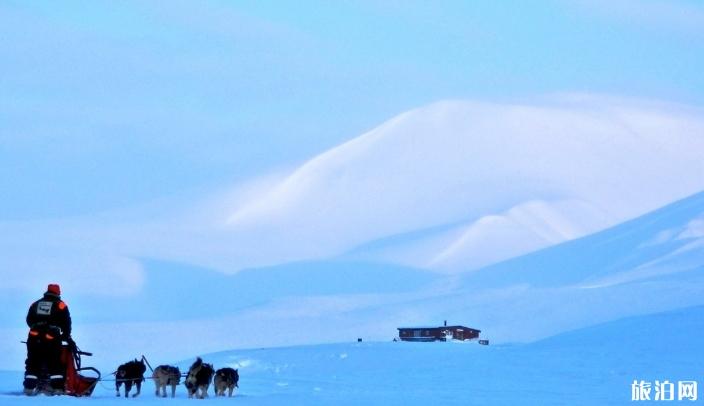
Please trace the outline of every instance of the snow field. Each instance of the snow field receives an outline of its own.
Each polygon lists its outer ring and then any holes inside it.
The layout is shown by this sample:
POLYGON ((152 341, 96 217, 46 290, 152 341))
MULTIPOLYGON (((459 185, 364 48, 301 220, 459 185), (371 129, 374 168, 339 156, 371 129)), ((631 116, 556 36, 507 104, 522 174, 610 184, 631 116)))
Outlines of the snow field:
MULTIPOLYGON (((391 405, 436 403, 466 405, 510 405, 529 404, 552 405, 609 405, 630 404, 632 380, 696 380, 704 385, 704 352, 695 333, 704 329, 704 307, 694 307, 676 311, 624 319, 563 334, 530 344, 480 346, 476 342, 418 343, 396 342, 363 342, 227 351, 204 355, 204 360, 217 368, 229 366, 240 370, 240 387, 232 399, 214 398, 211 388, 209 401, 248 405, 271 405, 283 403, 308 405, 349 404, 391 405)), ((21 384, 21 372, 1 372, 0 377, 0 403, 28 405, 53 404, 125 404, 127 400, 115 397, 112 381, 100 384, 91 398, 29 398, 14 396, 21 384)), ((146 381, 140 397, 128 401, 143 404, 178 404, 189 401, 183 385, 177 388, 177 399, 155 398, 153 382, 146 381)), ((175 363, 183 370, 187 369, 193 358, 175 363)))

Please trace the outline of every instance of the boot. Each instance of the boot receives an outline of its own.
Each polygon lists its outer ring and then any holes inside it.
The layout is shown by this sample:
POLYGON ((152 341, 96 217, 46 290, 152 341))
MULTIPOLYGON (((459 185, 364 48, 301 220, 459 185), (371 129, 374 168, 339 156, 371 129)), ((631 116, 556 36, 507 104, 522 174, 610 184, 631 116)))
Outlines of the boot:
POLYGON ((50 378, 51 395, 63 395, 64 393, 65 384, 65 380, 64 376, 60 375, 52 375, 50 378))
POLYGON ((24 389, 24 394, 28 396, 32 396, 36 394, 37 385, 39 381, 38 382, 38 377, 35 375, 29 374, 25 374, 23 385, 24 389))

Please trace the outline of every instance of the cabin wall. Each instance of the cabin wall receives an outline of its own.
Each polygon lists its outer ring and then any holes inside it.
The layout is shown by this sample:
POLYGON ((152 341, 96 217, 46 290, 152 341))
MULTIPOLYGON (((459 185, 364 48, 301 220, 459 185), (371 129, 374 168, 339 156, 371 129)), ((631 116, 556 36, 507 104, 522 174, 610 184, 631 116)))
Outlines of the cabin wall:
POLYGON ((399 339, 406 341, 445 341, 445 331, 449 331, 455 340, 464 340, 475 339, 479 337, 479 331, 474 329, 453 327, 444 327, 430 328, 409 328, 399 329, 399 339))

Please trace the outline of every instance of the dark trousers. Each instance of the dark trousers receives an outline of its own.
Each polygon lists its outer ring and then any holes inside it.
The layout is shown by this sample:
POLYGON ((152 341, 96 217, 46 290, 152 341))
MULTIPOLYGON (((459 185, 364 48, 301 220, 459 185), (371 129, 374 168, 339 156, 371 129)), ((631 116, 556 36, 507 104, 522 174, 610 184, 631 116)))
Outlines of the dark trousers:
POLYGON ((27 344, 27 358, 25 362, 25 376, 24 387, 27 389, 34 389, 40 380, 49 379, 52 389, 63 389, 65 382, 65 375, 66 369, 61 360, 61 346, 62 348, 60 333, 52 329, 32 329, 28 335, 27 344))

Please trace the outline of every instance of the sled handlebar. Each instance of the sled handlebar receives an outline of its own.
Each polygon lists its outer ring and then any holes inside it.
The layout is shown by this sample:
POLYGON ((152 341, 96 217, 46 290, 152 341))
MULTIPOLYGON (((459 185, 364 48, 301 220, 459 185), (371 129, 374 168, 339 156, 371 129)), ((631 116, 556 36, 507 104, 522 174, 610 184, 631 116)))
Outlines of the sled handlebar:
MULTIPOLYGON (((93 356, 93 353, 90 352, 86 352, 81 350, 77 350, 73 353, 80 355, 91 356, 93 356)), ((25 341, 19 341, 23 344, 27 344, 27 342, 25 341)))

